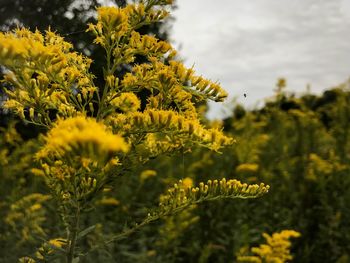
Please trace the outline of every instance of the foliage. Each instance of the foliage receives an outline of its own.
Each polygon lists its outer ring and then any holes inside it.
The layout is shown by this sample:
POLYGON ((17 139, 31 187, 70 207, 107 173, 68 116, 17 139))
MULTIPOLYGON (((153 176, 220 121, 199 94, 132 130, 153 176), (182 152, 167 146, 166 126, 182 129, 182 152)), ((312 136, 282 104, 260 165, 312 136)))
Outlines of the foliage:
POLYGON ((348 190, 350 185, 349 148, 348 137, 349 109, 350 92, 346 83, 326 91, 321 95, 314 95, 307 93, 298 98, 284 90, 277 90, 275 96, 267 100, 263 108, 249 111, 238 105, 234 110, 233 115, 222 122, 226 134, 234 135, 237 142, 234 147, 225 149, 222 155, 197 149, 190 155, 180 155, 177 160, 152 163, 152 169, 170 172, 177 167, 183 167, 183 173, 192 178, 194 182, 205 180, 222 177, 235 178, 252 183, 263 181, 269 184, 272 190, 265 198, 238 203, 234 206, 229 206, 225 203, 206 204, 206 209, 196 211, 193 216, 198 216, 202 219, 192 226, 191 237, 179 237, 178 243, 185 247, 187 242, 194 242, 189 249, 181 255, 185 262, 201 259, 205 262, 229 262, 238 251, 249 244, 262 244, 261 233, 279 232, 284 229, 294 229, 301 234, 292 250, 295 262, 347 262, 349 255, 349 236, 346 231, 349 227, 350 196, 348 190), (229 175, 224 171, 230 169, 229 175))
MULTIPOLYGON (((99 85, 90 71, 91 59, 74 51, 72 45, 50 29, 43 33, 18 28, 12 32, 0 33, 0 63, 6 67, 4 81, 8 87, 5 91, 7 98, 2 107, 19 115, 23 123, 42 127, 44 134, 26 144, 19 139, 13 127, 4 133, 4 143, 17 143, 12 147, 2 151, 3 165, 18 161, 17 151, 24 151, 26 169, 30 172, 29 176, 14 171, 14 175, 25 180, 27 194, 21 195, 10 190, 3 200, 4 230, 5 235, 1 240, 15 245, 9 252, 9 258, 20 257, 21 262, 89 262, 95 253, 102 262, 108 250, 118 255, 124 246, 112 247, 118 241, 141 229, 152 222, 178 213, 188 207, 207 201, 232 198, 256 198, 268 192, 269 186, 243 184, 237 180, 210 180, 195 187, 189 184, 189 179, 181 180, 159 198, 159 206, 150 211, 147 207, 151 203, 137 202, 129 193, 135 193, 134 180, 138 181, 139 187, 147 183, 145 174, 142 181, 134 174, 143 165, 156 157, 190 151, 201 146, 217 152, 233 144, 234 140, 224 134, 220 129, 206 127, 201 123, 197 107, 208 100, 222 101, 227 95, 220 85, 195 74, 193 69, 188 69, 174 59, 176 53, 169 43, 159 40, 154 36, 142 34, 136 30, 143 26, 162 21, 168 14, 166 7, 173 2, 169 0, 148 0, 128 5, 124 7, 99 7, 97 22, 89 24, 87 31, 95 35, 94 43, 105 49, 106 61, 103 71, 104 85, 99 85), (122 203, 124 207, 113 211, 114 220, 104 221, 109 213, 98 213, 104 206, 118 208, 122 203), (140 93, 148 91, 147 101, 143 104, 140 93), (137 61, 139 55, 146 59, 141 63, 137 61), (121 69, 126 66, 128 71, 122 73, 121 69), (9 139, 5 136, 12 136, 15 140, 9 139)), ((156 196, 162 193, 155 191, 156 196)))
POLYGON ((22 118, 0 130, 0 172, 1 176, 0 221, 0 262, 36 262, 130 262, 233 262, 242 248, 252 247, 250 253, 242 255, 258 262, 271 260, 271 253, 281 248, 278 260, 301 262, 348 262, 350 247, 350 207, 349 146, 350 92, 346 83, 328 90, 321 95, 306 93, 299 97, 288 93, 286 80, 279 79, 274 97, 268 99, 261 109, 248 110, 236 104, 231 116, 221 122, 210 122, 203 117, 203 106, 207 100, 222 101, 226 95, 219 85, 196 75, 193 68, 188 69, 175 59, 176 52, 170 44, 144 32, 143 28, 162 21, 167 15, 169 1, 149 0, 119 8, 98 8, 98 20, 87 27, 95 42, 106 54, 103 72, 100 77, 93 68, 102 63, 74 51, 72 45, 55 32, 48 30, 43 33, 21 29, 0 35, 0 63, 6 66, 7 101, 2 105, 22 118), (29 130, 39 126, 42 134, 29 140, 20 135, 24 128, 29 130), (259 183, 260 180, 271 186, 272 191, 263 198, 249 199, 266 193, 269 187, 259 183), (296 235, 301 234, 291 247, 287 237, 296 235), (298 232, 286 232, 282 229, 293 229, 298 232))

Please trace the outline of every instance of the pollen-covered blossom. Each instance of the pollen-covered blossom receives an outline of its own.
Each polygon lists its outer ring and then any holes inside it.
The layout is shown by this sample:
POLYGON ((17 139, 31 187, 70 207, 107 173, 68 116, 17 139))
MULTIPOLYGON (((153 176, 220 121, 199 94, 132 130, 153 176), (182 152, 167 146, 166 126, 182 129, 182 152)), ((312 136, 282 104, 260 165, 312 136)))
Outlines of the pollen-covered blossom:
POLYGON ((120 135, 116 135, 109 131, 105 125, 96 121, 95 119, 79 116, 77 117, 70 118, 63 120, 59 120, 55 126, 51 129, 45 139, 46 143, 39 153, 35 156, 40 159, 59 159, 69 154, 91 158, 96 158, 104 160, 107 158, 111 158, 118 152, 126 153, 130 147, 120 135))

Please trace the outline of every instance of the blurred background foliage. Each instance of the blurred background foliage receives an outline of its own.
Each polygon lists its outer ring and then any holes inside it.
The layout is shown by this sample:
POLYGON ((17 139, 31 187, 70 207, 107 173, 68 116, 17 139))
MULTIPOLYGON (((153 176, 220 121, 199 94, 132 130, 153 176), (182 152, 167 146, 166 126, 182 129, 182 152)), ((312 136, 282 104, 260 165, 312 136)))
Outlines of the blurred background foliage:
MULTIPOLYGON (((80 246, 92 247, 100 242, 102 234, 118 233, 127 227, 127 222, 144 217, 146 207, 153 208, 167 187, 181 178, 185 178, 189 184, 216 178, 236 178, 248 183, 263 182, 271 186, 270 193, 262 198, 237 202, 220 201, 192 207, 181 213, 150 225, 133 234, 130 238, 106 246, 102 251, 94 252, 82 262, 235 262, 239 252, 243 247, 256 246, 264 242, 261 234, 265 232, 270 234, 285 229, 294 229, 302 234, 293 244, 292 251, 295 262, 350 262, 350 163, 350 91, 347 83, 330 89, 319 96, 308 92, 299 97, 287 92, 286 81, 281 79, 277 84, 274 97, 268 99, 261 109, 247 110, 241 105, 234 105, 231 116, 222 121, 210 121, 203 118, 209 125, 223 128, 226 133, 236 139, 237 143, 220 154, 201 149, 194 149, 190 152, 183 152, 174 157, 157 158, 145 166, 131 167, 130 172, 116 182, 115 190, 108 191, 96 204, 96 208, 82 220, 82 225, 96 225, 88 235, 88 241, 80 246)), ((37 136, 40 130, 33 131, 33 127, 23 125, 2 111, 0 135, 0 262, 16 262, 19 257, 34 254, 35 250, 43 251, 43 244, 48 237, 61 237, 59 219, 54 216, 55 205, 47 194, 42 178, 33 167, 33 156, 41 142, 37 136)), ((50 25, 73 43, 77 49, 94 57, 96 62, 93 68, 94 73, 99 77, 99 51, 90 45, 91 41, 89 34, 84 34, 87 20, 94 19, 94 8, 101 3, 94 1, 2 1, 0 5, 0 30, 7 30, 18 24, 42 30, 50 25)), ((163 39, 167 38, 166 26, 157 24, 157 27, 141 29, 158 34, 163 39)), ((117 1, 122 6, 124 1, 117 1)))

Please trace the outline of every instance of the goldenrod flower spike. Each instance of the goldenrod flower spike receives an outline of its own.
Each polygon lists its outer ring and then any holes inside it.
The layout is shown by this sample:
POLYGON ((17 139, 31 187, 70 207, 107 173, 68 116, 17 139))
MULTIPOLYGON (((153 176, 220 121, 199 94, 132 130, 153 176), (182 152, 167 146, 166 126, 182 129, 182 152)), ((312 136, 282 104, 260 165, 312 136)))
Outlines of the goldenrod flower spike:
MULTIPOLYGON (((173 111, 157 110, 150 109, 143 112, 137 112, 126 114, 120 114, 109 118, 109 123, 115 131, 128 135, 130 133, 134 134, 155 133, 160 132, 175 136, 173 139, 173 146, 176 146, 175 141, 178 139, 184 139, 183 144, 179 144, 178 147, 184 144, 198 144, 207 147, 218 152, 222 147, 233 144, 234 140, 224 135, 220 130, 214 129, 206 129, 196 120, 188 119, 181 115, 173 111)), ((160 137, 156 141, 161 142, 160 137)), ((155 150, 159 147, 155 145, 155 150)))
POLYGON ((206 201, 229 198, 256 198, 268 192, 269 186, 262 183, 259 185, 256 184, 252 185, 248 185, 237 180, 227 180, 224 178, 219 181, 217 180, 208 180, 206 184, 201 182, 198 187, 193 187, 186 182, 185 183, 181 180, 166 192, 168 193, 160 197, 159 210, 157 213, 162 214, 168 214, 182 209, 190 205, 206 201))
POLYGON ((78 116, 79 117, 70 118, 63 120, 59 120, 49 132, 45 138, 46 143, 42 149, 37 153, 36 157, 39 159, 51 160, 64 159, 69 163, 73 161, 75 156, 81 156, 90 158, 97 161, 101 160, 103 161, 111 159, 117 152, 126 153, 130 148, 123 138, 119 135, 112 134, 103 123, 99 123, 95 119, 78 116))

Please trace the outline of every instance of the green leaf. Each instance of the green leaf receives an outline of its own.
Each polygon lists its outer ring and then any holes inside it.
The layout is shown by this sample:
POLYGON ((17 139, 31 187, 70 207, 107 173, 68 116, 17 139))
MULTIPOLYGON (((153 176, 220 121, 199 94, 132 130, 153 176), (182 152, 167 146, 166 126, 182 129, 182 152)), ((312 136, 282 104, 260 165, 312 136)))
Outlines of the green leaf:
POLYGON ((96 225, 93 225, 81 231, 77 236, 77 240, 81 239, 82 238, 91 232, 96 228, 96 225))

